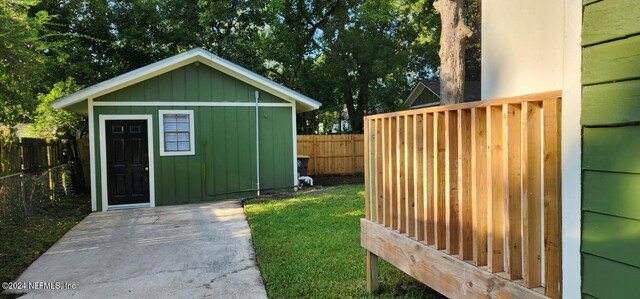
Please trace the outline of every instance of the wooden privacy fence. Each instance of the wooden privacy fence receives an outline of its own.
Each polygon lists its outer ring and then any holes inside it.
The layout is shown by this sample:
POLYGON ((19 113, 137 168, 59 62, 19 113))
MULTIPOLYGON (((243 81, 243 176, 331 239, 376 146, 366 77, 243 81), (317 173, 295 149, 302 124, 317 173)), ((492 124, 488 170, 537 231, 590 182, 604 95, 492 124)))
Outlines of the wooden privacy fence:
POLYGON ((353 135, 297 135, 297 150, 298 155, 310 156, 308 171, 310 175, 351 175, 364 172, 364 150, 363 145, 364 135, 361 134, 353 135))
POLYGON ((377 257, 381 257, 445 295, 451 297, 542 297, 559 298, 561 293, 560 216, 560 130, 561 104, 559 91, 521 97, 435 107, 365 117, 365 149, 366 219, 362 219, 362 244, 367 250, 368 286, 375 290, 377 257))
POLYGON ((57 165, 61 163, 64 144, 56 140, 50 140, 30 138, 19 138, 17 142, 9 143, 0 142, 0 174, 6 174, 18 172, 25 170, 28 171, 36 171, 48 168, 57 165))
POLYGON ((90 157, 89 144, 89 140, 88 136, 84 136, 83 138, 77 139, 78 155, 81 164, 81 168, 83 176, 83 180, 86 188, 90 188, 90 157))

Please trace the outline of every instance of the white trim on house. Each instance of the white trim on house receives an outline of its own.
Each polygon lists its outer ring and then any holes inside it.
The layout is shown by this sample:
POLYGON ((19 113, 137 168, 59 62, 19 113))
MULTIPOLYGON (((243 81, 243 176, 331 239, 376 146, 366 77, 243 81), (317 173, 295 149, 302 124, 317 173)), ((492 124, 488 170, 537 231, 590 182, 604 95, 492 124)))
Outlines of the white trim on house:
POLYGON ((90 179, 91 201, 91 208, 93 212, 97 211, 97 204, 96 181, 96 175, 95 146, 94 119, 93 102, 93 98, 88 98, 88 118, 89 144, 90 172, 90 179))
MULTIPOLYGON (((100 101, 96 102, 92 102, 94 106, 157 106, 161 107, 172 106, 199 107, 255 107, 256 104, 253 102, 164 102, 156 101, 152 102, 136 101, 129 102, 127 101, 100 101)), ((291 103, 259 103, 258 106, 261 107, 292 107, 295 106, 291 103)))
POLYGON ((107 170, 106 141, 106 137, 105 124, 106 120, 147 120, 148 136, 149 182, 149 207, 155 207, 155 185, 154 162, 153 129, 153 118, 151 114, 134 115, 128 114, 100 114, 99 117, 100 154, 101 176, 101 184, 102 206, 104 210, 129 206, 134 206, 132 205, 118 205, 116 206, 108 204, 107 170))
POLYGON ((582 276, 581 261, 581 188, 582 170, 581 160, 582 144, 582 130, 580 121, 581 115, 582 90, 581 81, 581 64, 582 50, 581 45, 582 1, 564 1, 563 66, 562 103, 561 152, 562 182, 561 187, 562 227, 561 231, 562 241, 562 297, 568 299, 575 299, 582 298, 581 289, 582 276))
POLYGON ((90 98, 95 98, 115 91, 195 62, 200 62, 257 88, 273 94, 276 96, 292 103, 298 103, 299 112, 304 112, 318 109, 322 104, 291 89, 270 80, 236 64, 221 58, 201 48, 196 48, 191 50, 168 58, 110 79, 89 87, 67 96, 58 99, 51 103, 53 107, 58 109, 63 108, 90 98))
POLYGON ((194 114, 194 110, 158 110, 159 122, 159 145, 160 149, 159 156, 176 156, 195 155, 195 134, 194 129, 195 125, 194 114), (189 122, 190 130, 190 151, 166 151, 165 147, 164 138, 164 114, 180 114, 189 116, 190 124, 189 122))
MULTIPOLYGON (((293 147, 293 172, 294 186, 298 185, 297 161, 297 134, 296 117, 296 113, 295 102, 292 108, 292 125, 293 141, 292 139, 293 147)), ((295 191, 298 191, 297 187, 294 187, 295 191)))
POLYGON ((260 186, 261 188, 260 181, 260 130, 259 103, 260 93, 257 89, 254 94, 255 96, 255 128, 256 158, 256 194, 259 198, 260 194, 260 186))

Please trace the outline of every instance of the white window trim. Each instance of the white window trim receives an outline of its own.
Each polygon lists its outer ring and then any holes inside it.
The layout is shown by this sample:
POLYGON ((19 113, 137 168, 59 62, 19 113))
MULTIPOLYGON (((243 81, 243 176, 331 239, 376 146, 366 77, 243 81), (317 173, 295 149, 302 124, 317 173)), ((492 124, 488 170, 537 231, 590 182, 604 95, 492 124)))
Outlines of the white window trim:
POLYGON ((194 112, 193 110, 158 110, 159 118, 159 143, 160 149, 159 156, 176 156, 195 155, 195 133, 194 129, 195 125, 194 112), (190 151, 165 151, 164 132, 164 114, 185 114, 189 115, 190 123, 190 151))

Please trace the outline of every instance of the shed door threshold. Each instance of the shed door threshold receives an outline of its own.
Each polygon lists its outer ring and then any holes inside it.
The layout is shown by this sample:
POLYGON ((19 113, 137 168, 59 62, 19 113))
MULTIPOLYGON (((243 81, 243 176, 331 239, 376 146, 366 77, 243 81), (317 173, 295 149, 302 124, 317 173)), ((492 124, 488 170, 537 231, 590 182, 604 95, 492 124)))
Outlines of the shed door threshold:
POLYGON ((108 210, 116 210, 127 209, 142 208, 146 208, 150 207, 150 204, 148 203, 139 203, 137 204, 129 204, 113 205, 109 205, 107 209, 108 210))

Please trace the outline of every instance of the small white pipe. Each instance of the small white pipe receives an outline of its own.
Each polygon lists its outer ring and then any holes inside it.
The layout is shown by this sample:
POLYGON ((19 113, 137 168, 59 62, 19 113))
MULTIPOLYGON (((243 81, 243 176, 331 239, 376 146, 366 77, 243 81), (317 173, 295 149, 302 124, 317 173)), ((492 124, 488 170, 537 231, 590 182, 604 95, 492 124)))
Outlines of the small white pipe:
POLYGON ((256 146, 256 182, 257 196, 260 196, 260 160, 259 155, 260 155, 259 132, 259 95, 260 95, 258 90, 256 90, 255 93, 255 112, 256 146))

